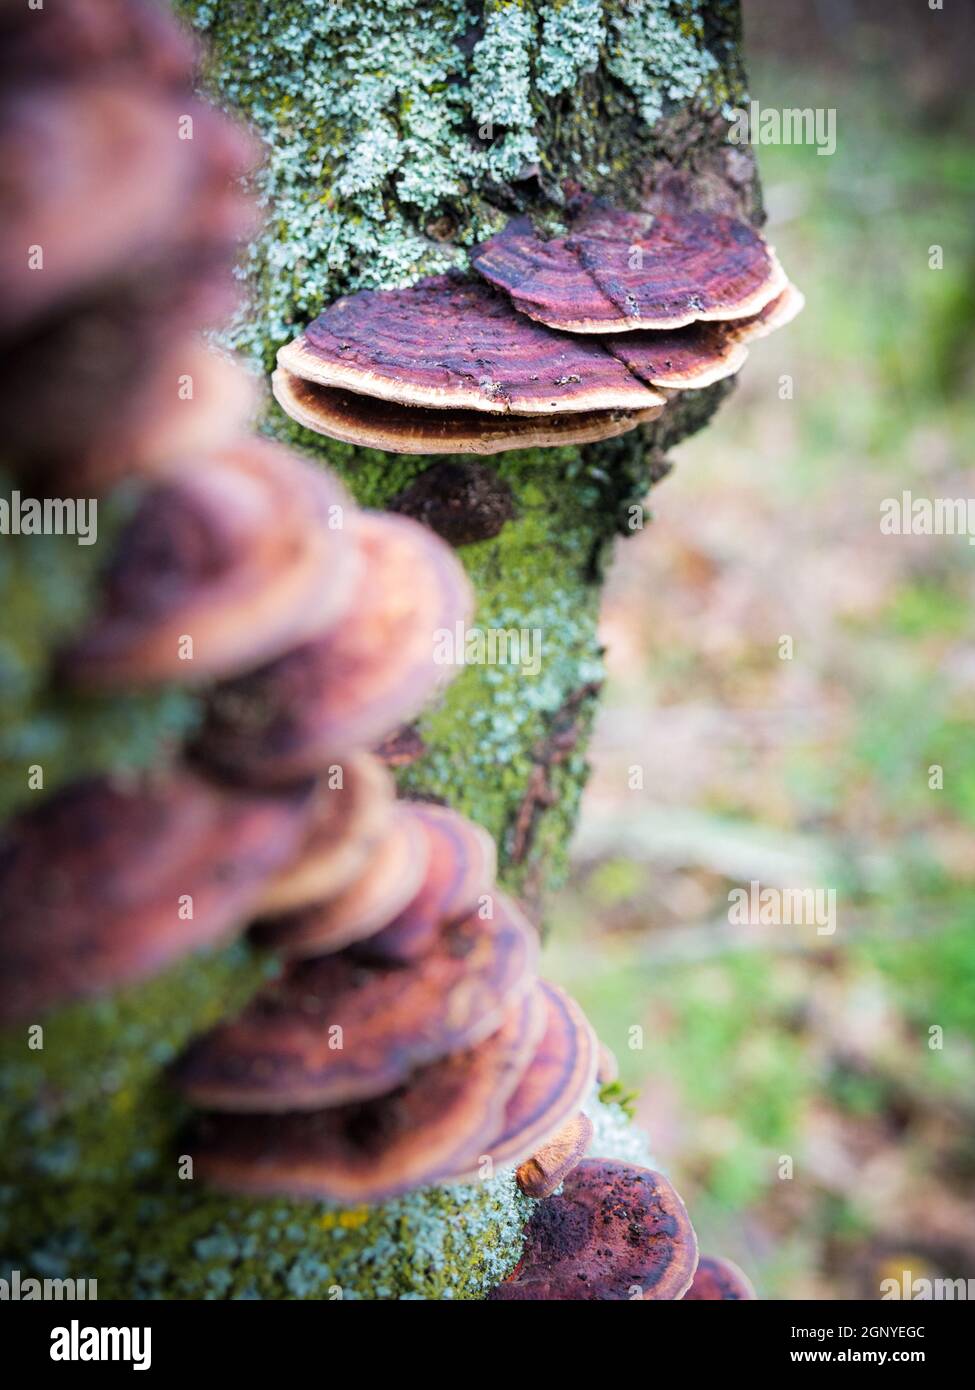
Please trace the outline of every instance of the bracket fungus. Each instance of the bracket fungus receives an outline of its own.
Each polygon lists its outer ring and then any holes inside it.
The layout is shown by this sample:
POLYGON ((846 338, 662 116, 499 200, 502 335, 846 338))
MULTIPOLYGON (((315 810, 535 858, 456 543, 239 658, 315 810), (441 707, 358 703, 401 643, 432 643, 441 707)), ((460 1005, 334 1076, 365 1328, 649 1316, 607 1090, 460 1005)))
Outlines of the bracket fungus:
POLYGON ((341 890, 323 900, 256 924, 253 934, 256 940, 289 959, 311 958, 334 952, 377 932, 410 902, 422 885, 431 852, 421 823, 407 804, 398 803, 357 876, 341 890))
POLYGON ((202 1117, 187 1142, 197 1172, 206 1180, 233 1191, 312 1197, 357 1203, 379 1201, 438 1180, 442 1170, 451 1166, 459 1152, 478 1146, 493 1132, 535 1040, 539 1023, 532 994, 524 994, 507 1009, 498 1029, 476 1046, 454 1053, 413 1073, 398 1089, 377 1099, 320 1110, 283 1114, 211 1114, 202 1117))
POLYGON ((426 803, 413 803, 410 811, 426 837, 426 869, 417 893, 392 920, 362 942, 360 949, 370 959, 405 964, 417 959, 434 946, 443 927, 473 912, 493 886, 497 865, 497 854, 493 839, 482 828, 450 808, 426 803))
POLYGON ((307 467, 277 446, 258 440, 244 440, 201 461, 206 466, 182 470, 150 486, 120 539, 105 576, 100 605, 87 629, 64 654, 63 669, 73 682, 88 689, 145 684, 168 679, 201 680, 235 674, 290 649, 334 619, 350 604, 361 570, 360 555, 343 530, 330 527, 331 516, 346 509, 345 491, 324 473, 307 467))
POLYGON ((269 877, 293 854, 304 829, 308 798, 306 790, 285 795, 223 790, 184 771, 130 790, 101 779, 73 785, 10 823, 0 839, 0 889, 6 921, 17 926, 0 932, 0 1018, 21 1019, 60 1003, 149 977, 184 956, 217 943, 235 927, 242 928, 269 877))
POLYGON ((593 202, 575 220, 568 235, 544 241, 527 217, 514 218, 503 231, 473 249, 469 258, 480 282, 450 272, 399 290, 361 291, 336 301, 279 352, 273 391, 284 412, 309 429, 343 441, 393 452, 490 454, 509 449, 593 442, 618 436, 661 415, 671 390, 702 388, 738 371, 748 354, 745 342, 787 322, 801 306, 801 297, 788 283, 773 251, 750 224, 717 212, 632 213, 593 202))
POLYGON ((278 364, 302 379, 405 405, 534 416, 610 410, 630 410, 663 405, 661 397, 636 380, 587 340, 558 334, 516 312, 507 299, 485 284, 449 274, 429 278, 405 290, 365 291, 334 301, 298 338, 278 351, 278 364))
POLYGON ((590 443, 622 435, 638 425, 658 418, 664 407, 663 397, 654 405, 638 409, 597 410, 557 415, 490 414, 472 409, 430 409, 388 401, 310 382, 281 367, 271 377, 274 396, 288 415, 307 429, 341 441, 394 453, 490 455, 508 450, 590 443))
POLYGON ((474 598, 464 570, 448 546, 426 528, 406 517, 356 512, 347 527, 364 564, 345 616, 318 638, 302 644, 273 663, 218 687, 212 695, 198 745, 199 755, 210 765, 257 783, 276 783, 319 773, 342 750, 373 745, 419 712, 441 682, 457 671, 436 662, 436 635, 471 615, 474 598))
POLYGON ((475 915, 444 929, 435 948, 408 968, 364 963, 345 952, 291 965, 280 979, 267 986, 236 1019, 220 1025, 193 1043, 174 1070, 175 1082, 189 1100, 204 1108, 234 1111, 282 1111, 319 1108, 380 1095, 401 1084, 416 1068, 478 1043, 497 1029, 509 1004, 530 987, 537 955, 537 935, 514 905, 496 893, 494 919, 482 920, 475 915))
POLYGON ((490 454, 507 449, 591 442, 618 435, 660 414, 666 400, 593 344, 555 333, 523 316, 487 284, 447 273, 402 290, 364 291, 336 300, 303 333, 279 351, 273 390, 283 409, 304 426, 344 441, 395 452, 490 454))
POLYGON ((544 1010, 544 1026, 535 1051, 505 1109, 501 1125, 481 1153, 467 1155, 467 1164, 450 1175, 453 1181, 469 1180, 476 1175, 481 1156, 489 1156, 495 1168, 520 1164, 551 1140, 575 1116, 593 1088, 597 1063, 597 1039, 581 1008, 561 989, 545 980, 535 986, 544 1010))
POLYGON ((342 760, 340 784, 323 777, 315 785, 307 833, 297 855, 268 882, 258 906, 261 915, 285 913, 324 901, 343 892, 365 868, 370 855, 392 816, 396 791, 391 777, 381 762, 369 754, 353 753, 342 760))
POLYGON ((730 1260, 721 1257, 701 1256, 691 1286, 683 1297, 685 1301, 752 1301, 757 1297, 752 1283, 740 1268, 730 1260))
POLYGON ((721 321, 697 321, 683 327, 653 332, 641 331, 609 335, 602 339, 607 349, 641 379, 661 389, 699 389, 738 372, 748 356, 747 343, 767 335, 791 321, 803 307, 803 295, 790 283, 758 313, 741 319, 721 321))
POLYGON ((697 1241, 682 1201, 661 1173, 615 1161, 595 1158, 584 1160, 566 1176, 562 1193, 538 1203, 527 1226, 524 1256, 510 1277, 487 1296, 493 1301, 579 1300, 584 1301, 641 1300, 679 1300, 690 1286, 697 1263, 697 1241))
POLYGON ((750 224, 717 212, 642 214, 592 203, 573 223, 567 236, 544 241, 527 218, 514 219, 506 228, 471 251, 471 261, 478 273, 509 295, 518 310, 536 321, 573 334, 601 334, 643 329, 676 329, 697 321, 740 319, 757 313, 784 290, 787 281, 773 250, 750 224))

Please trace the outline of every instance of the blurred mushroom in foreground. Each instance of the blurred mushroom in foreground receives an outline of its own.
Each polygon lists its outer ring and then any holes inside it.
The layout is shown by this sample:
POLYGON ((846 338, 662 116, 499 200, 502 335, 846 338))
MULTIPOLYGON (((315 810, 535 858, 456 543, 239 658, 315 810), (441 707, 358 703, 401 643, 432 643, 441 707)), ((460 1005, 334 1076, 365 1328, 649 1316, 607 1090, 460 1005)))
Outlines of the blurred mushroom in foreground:
POLYGON ((378 1201, 436 1181, 461 1152, 481 1146, 495 1129, 537 1033, 538 1020, 532 995, 524 994, 507 1008, 500 1027, 476 1046, 453 1053, 414 1072, 396 1091, 379 1098, 327 1109, 286 1114, 213 1114, 203 1117, 187 1144, 202 1177, 232 1191, 315 1197, 348 1202, 378 1201))
POLYGON ((183 771, 128 789, 101 779, 68 788, 7 825, 0 835, 0 895, 4 903, 4 927, 0 934, 0 1019, 29 1019, 59 1003, 99 994, 157 973, 176 960, 217 943, 243 923, 259 898, 266 879, 293 854, 304 829, 309 798, 306 790, 274 795, 221 789, 183 771))
POLYGON ((746 1301, 755 1300, 757 1296, 750 1280, 738 1266, 728 1259, 701 1255, 691 1286, 684 1295, 684 1301, 746 1301))
POLYGON ((165 679, 200 682, 238 673, 278 656, 334 623, 349 608, 364 565, 343 525, 352 508, 342 488, 324 472, 309 467, 279 447, 256 439, 244 439, 211 455, 176 465, 170 476, 151 485, 119 539, 106 574, 101 603, 89 627, 63 656, 65 674, 87 688, 145 684, 165 679))
POLYGON ((398 914, 388 918, 385 926, 361 942, 360 953, 371 959, 406 964, 420 957, 432 948, 443 926, 473 913, 483 896, 489 893, 493 885, 497 866, 497 854, 493 839, 479 826, 447 807, 417 802, 410 808, 426 839, 425 858, 426 870, 417 892, 398 914))
POLYGON ((216 1028, 193 1044, 175 1069, 175 1082, 192 1102, 211 1109, 262 1111, 313 1109, 384 1094, 405 1081, 414 1069, 483 1040, 499 1027, 509 1003, 530 987, 537 954, 536 934, 515 907, 497 895, 494 918, 483 921, 475 915, 444 929, 431 951, 406 969, 358 961, 349 951, 295 964, 262 991, 239 1017, 216 1028))
POLYGON ((320 772, 345 749, 372 746, 417 714, 437 688, 457 672, 436 662, 437 634, 470 617, 474 599, 465 572, 445 542, 409 518, 356 512, 347 528, 364 563, 346 615, 319 637, 299 645, 274 662, 218 687, 212 694, 197 753, 207 765, 255 783, 280 783, 320 772))

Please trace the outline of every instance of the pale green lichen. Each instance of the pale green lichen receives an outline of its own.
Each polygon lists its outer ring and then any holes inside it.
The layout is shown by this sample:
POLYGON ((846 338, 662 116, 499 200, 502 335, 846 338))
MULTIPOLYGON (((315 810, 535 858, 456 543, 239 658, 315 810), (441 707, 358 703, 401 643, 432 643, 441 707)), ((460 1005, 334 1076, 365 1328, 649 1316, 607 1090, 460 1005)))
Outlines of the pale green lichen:
POLYGON ((580 76, 596 70, 606 36, 603 0, 564 0, 544 9, 542 16, 542 28, 536 68, 538 91, 547 96, 554 96, 575 86, 580 76))
POLYGON ((636 97, 641 117, 649 125, 655 124, 664 113, 667 103, 685 102, 696 95, 719 66, 717 60, 703 45, 703 24, 699 4, 691 0, 628 0, 622 14, 614 15, 610 21, 611 35, 607 67, 636 97))
POLYGON ((495 138, 495 127, 500 127, 500 137, 491 148, 491 159, 484 161, 484 168, 495 177, 517 180, 523 169, 538 160, 539 151, 534 129, 534 111, 532 99, 532 56, 536 45, 537 22, 532 7, 510 0, 497 0, 485 6, 483 35, 473 48, 470 75, 470 103, 479 138, 490 141, 495 138))

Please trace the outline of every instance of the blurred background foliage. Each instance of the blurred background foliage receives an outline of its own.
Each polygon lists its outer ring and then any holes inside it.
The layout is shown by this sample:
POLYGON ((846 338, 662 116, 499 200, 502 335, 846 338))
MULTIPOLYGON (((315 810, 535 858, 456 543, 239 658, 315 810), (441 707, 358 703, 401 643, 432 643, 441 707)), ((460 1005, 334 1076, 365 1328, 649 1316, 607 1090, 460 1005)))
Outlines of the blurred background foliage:
POLYGON ((975 172, 971 91, 972 13, 931 11, 926 4, 744 0, 752 94, 764 107, 835 107, 839 145, 830 158, 808 147, 760 147, 771 237, 809 304, 788 330, 754 347, 737 391, 710 429, 674 451, 675 473, 653 494, 654 523, 619 547, 602 617, 609 673, 570 885, 553 905, 547 968, 576 992, 620 1062, 623 1086, 637 1090, 636 1113, 692 1210, 704 1248, 731 1255, 752 1272, 764 1297, 878 1298, 883 1277, 975 1277, 975 547, 963 536, 889 536, 879 530, 882 500, 901 495, 975 498, 975 408, 975 172), (805 927, 731 927, 727 893, 756 879, 764 886, 837 888, 836 934, 805 927), (643 768, 643 790, 627 789, 632 766, 643 768), (943 246, 944 269, 928 268, 933 245, 943 246), (782 399, 781 376, 793 378, 794 397, 782 399), (931 766, 943 768, 943 788, 931 788, 931 766), (780 657, 782 637, 792 637, 793 658, 780 657))

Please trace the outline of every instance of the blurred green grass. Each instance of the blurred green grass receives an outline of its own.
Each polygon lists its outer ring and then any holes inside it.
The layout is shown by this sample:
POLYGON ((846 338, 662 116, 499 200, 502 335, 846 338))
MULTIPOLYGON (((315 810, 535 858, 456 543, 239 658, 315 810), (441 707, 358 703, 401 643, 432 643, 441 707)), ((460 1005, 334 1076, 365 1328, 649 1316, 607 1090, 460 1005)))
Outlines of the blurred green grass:
MULTIPOLYGON (((582 830, 609 814, 632 815, 620 768, 637 759, 623 732, 650 726, 662 710, 682 720, 704 706, 728 731, 659 778, 648 793, 658 807, 685 809, 757 835, 786 833, 835 866, 841 919, 836 935, 727 941, 728 868, 708 863, 707 844, 692 863, 656 858, 650 831, 646 857, 583 848, 573 881, 552 912, 547 968, 576 993, 620 1062, 622 1083, 640 1089, 639 1115, 689 1204, 704 1247, 732 1255, 754 1272, 765 1297, 876 1297, 888 1260, 954 1277, 975 1275, 975 1157, 975 640, 975 550, 964 537, 881 537, 880 502, 909 488, 918 496, 974 496, 975 159, 966 133, 913 120, 893 81, 832 84, 822 72, 796 95, 794 74, 760 61, 752 89, 768 107, 815 103, 837 108, 838 151, 827 159, 804 147, 764 147, 757 151, 771 216, 769 236, 807 297, 807 310, 789 329, 754 350, 736 397, 704 434, 677 450, 678 471, 654 496, 658 523, 622 548, 607 645, 626 638, 610 679, 582 830), (716 625, 714 612, 749 572, 750 553, 762 556, 777 592, 737 598, 742 631, 716 625), (799 696, 785 678, 774 646, 779 632, 796 633, 799 696), (768 717, 781 733, 751 742, 744 732, 768 717), (944 247, 944 270, 929 269, 930 246, 944 247), (794 400, 779 399, 781 374, 794 378, 794 400), (943 791, 928 785, 931 765, 943 767, 943 791)), ((666 732, 652 746, 666 769, 666 732)))

